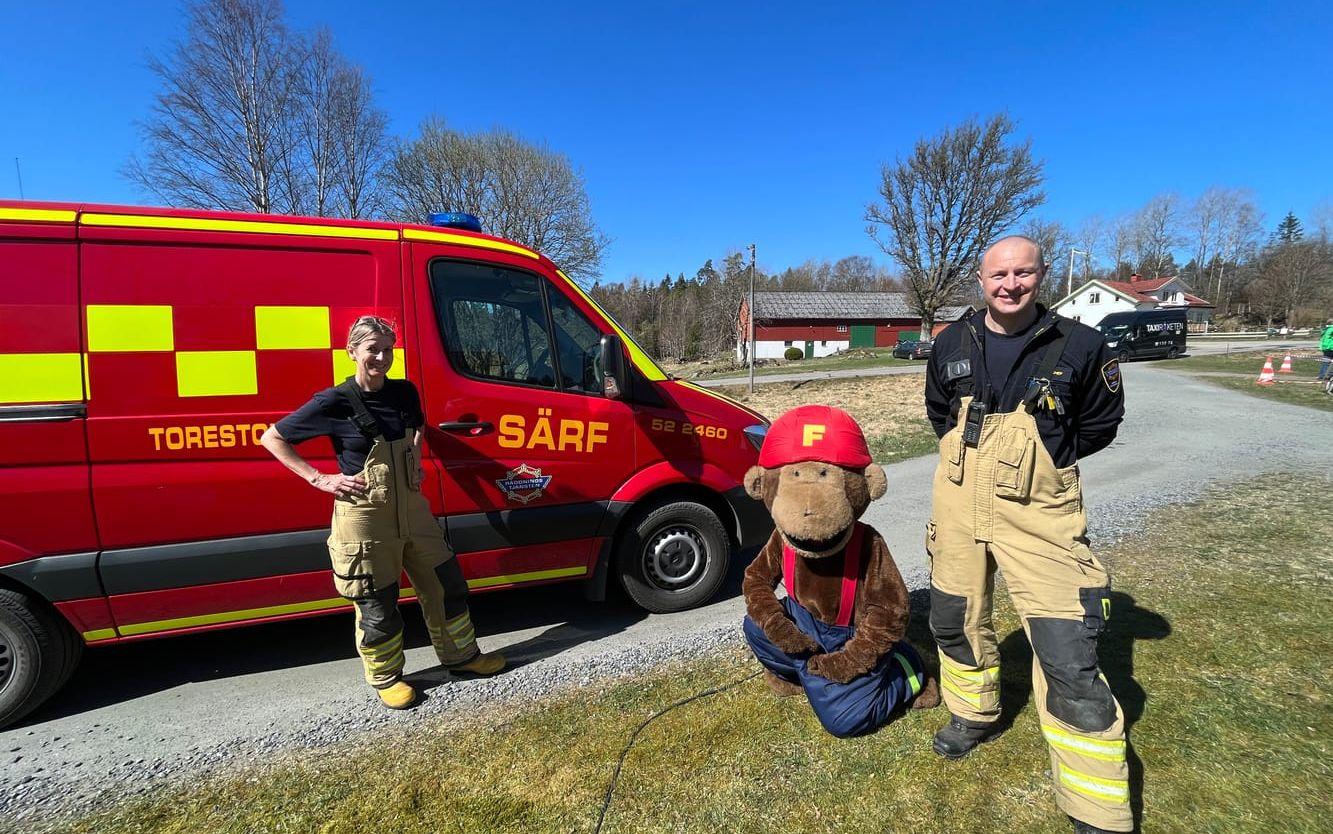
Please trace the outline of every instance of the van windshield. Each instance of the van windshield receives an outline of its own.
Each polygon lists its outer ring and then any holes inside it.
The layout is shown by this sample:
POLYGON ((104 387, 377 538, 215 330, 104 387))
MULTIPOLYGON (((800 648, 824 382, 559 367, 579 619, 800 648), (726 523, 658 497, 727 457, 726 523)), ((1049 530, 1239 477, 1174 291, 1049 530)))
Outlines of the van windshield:
POLYGON ((1130 329, 1130 325, 1126 323, 1119 323, 1117 324, 1099 324, 1098 329, 1105 334, 1115 334, 1122 333, 1130 329))

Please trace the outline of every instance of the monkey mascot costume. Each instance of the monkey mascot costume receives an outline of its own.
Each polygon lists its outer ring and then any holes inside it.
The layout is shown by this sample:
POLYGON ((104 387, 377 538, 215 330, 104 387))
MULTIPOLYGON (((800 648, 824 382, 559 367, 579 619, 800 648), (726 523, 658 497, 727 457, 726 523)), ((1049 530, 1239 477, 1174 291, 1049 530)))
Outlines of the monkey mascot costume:
POLYGON ((919 655, 904 638, 909 618, 908 591, 884 540, 874 529, 857 521, 873 500, 886 494, 884 469, 872 462, 863 433, 850 414, 831 406, 807 405, 789 411, 770 425, 757 465, 746 472, 747 493, 765 503, 775 522, 775 531, 745 573, 743 588, 748 614, 743 623, 745 638, 765 670, 768 683, 778 696, 804 693, 825 730, 839 738, 866 734, 887 723, 896 711, 914 699, 913 708, 932 708, 940 702, 936 681, 928 676, 919 655), (778 599, 774 590, 782 581, 787 595, 778 599))

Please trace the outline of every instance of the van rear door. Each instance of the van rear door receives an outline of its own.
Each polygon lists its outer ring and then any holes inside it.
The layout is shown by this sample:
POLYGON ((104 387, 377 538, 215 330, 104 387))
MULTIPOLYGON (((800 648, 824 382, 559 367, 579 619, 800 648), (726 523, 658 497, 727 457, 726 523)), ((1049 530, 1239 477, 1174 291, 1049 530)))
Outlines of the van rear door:
POLYGON ((590 568, 611 494, 635 470, 633 411, 627 404, 604 397, 599 365, 600 320, 567 293, 534 254, 508 244, 509 252, 416 241, 411 244, 412 277, 428 443, 445 470, 441 483, 443 505, 435 512, 447 515, 447 528, 471 587, 494 587, 585 576, 590 568))
MULTIPOLYGON (((78 597, 98 594, 93 568, 98 542, 93 522, 84 426, 85 400, 83 353, 79 311, 79 279, 73 210, 54 212, 0 207, 0 516, 0 568, 47 554, 66 554, 53 558, 86 560, 88 587, 73 594, 78 597), (50 222, 36 222, 35 217, 50 217, 50 222)), ((49 596, 66 596, 57 590, 38 589, 49 596)))

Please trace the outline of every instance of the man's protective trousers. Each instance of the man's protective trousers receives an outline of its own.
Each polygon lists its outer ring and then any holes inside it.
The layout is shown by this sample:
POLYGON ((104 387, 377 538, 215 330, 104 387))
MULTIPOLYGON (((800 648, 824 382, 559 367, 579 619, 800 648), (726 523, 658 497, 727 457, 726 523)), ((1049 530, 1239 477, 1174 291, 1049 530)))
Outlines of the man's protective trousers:
MULTIPOLYGON (((1123 713, 1098 667, 1097 640, 1110 614, 1109 575, 1087 546, 1085 517, 1077 465, 1058 470, 1043 445, 1033 415, 1021 407, 1015 412, 985 415, 976 447, 963 442, 963 421, 940 440, 940 462, 934 480, 932 521, 928 524, 926 548, 931 561, 931 627, 940 652, 942 694, 951 713, 973 722, 995 722, 1000 714, 1000 659, 991 617, 994 571, 1001 570, 1034 653, 1032 675, 1035 703, 1051 757, 1051 771, 1060 808, 1075 819, 1112 831, 1132 831, 1123 713)), ((959 414, 966 414, 970 398, 961 400, 959 414)))
POLYGON ((460 568, 425 497, 420 493, 419 460, 409 438, 390 442, 379 436, 374 442, 361 475, 368 491, 364 498, 340 498, 335 502, 329 547, 337 593, 355 603, 357 649, 362 658, 367 682, 380 689, 391 685, 400 678, 404 664, 403 621, 399 607, 401 573, 405 570, 420 605, 434 647, 441 662, 447 665, 469 660, 478 650, 467 604, 467 586, 460 568))

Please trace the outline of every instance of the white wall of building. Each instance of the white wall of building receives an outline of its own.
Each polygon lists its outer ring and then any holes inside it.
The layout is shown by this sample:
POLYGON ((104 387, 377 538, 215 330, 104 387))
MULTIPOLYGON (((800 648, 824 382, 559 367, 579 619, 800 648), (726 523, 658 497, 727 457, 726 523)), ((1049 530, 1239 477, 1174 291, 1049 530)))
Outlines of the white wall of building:
MULTIPOLYGON (((757 340, 755 354, 757 359, 782 359, 788 347, 799 347, 804 353, 805 341, 788 342, 765 340, 757 340)), ((848 349, 850 345, 849 340, 835 341, 814 340, 813 352, 815 357, 823 357, 848 349)), ((743 343, 738 343, 736 349, 736 356, 737 362, 744 362, 745 351, 743 343)))
POLYGON ((1077 291, 1065 301, 1055 307, 1055 311, 1061 315, 1094 327, 1107 315, 1118 312, 1128 312, 1136 310, 1137 306, 1124 298, 1094 284, 1090 284, 1077 291))

